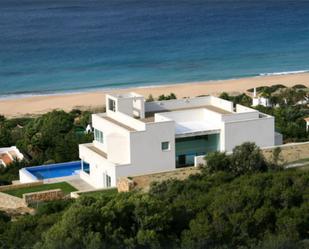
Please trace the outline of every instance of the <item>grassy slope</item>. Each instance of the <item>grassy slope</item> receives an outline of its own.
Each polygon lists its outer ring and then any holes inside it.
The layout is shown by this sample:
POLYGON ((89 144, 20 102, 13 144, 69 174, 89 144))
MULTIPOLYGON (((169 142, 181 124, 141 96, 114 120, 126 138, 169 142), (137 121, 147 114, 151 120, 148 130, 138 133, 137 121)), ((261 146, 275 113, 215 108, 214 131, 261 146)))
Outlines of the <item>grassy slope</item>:
POLYGON ((42 185, 26 188, 17 189, 4 191, 3 192, 14 196, 21 197, 22 197, 23 194, 27 193, 43 191, 55 189, 61 189, 65 194, 69 194, 70 192, 77 191, 74 187, 69 184, 65 182, 59 182, 61 183, 45 184, 42 185))

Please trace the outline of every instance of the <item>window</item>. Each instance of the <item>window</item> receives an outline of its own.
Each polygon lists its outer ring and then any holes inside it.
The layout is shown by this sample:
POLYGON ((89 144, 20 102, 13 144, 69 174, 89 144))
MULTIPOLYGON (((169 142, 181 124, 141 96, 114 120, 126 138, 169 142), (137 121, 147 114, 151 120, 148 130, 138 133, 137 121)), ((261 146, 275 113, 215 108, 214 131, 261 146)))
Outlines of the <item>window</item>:
POLYGON ((163 142, 162 141, 161 146, 162 151, 166 151, 170 149, 170 142, 163 142))
POLYGON ((111 177, 110 176, 106 174, 106 187, 111 187, 111 177))
POLYGON ((109 98, 108 103, 109 110, 115 112, 116 111, 115 102, 114 100, 110 99, 109 98))
POLYGON ((102 143, 103 143, 103 132, 96 129, 94 129, 94 139, 99 142, 102 143))
POLYGON ((82 169, 85 173, 89 174, 90 172, 90 164, 85 161, 82 160, 81 162, 82 164, 82 169))

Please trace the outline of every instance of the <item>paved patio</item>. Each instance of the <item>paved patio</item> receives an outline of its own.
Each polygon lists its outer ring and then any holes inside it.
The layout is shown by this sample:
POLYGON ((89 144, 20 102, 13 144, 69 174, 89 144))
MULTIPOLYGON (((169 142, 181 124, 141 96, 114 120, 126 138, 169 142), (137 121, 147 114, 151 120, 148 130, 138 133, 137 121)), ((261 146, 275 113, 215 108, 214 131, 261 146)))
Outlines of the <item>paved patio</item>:
POLYGON ((83 180, 79 178, 78 179, 74 179, 66 181, 68 183, 77 189, 79 190, 77 191, 85 191, 94 190, 94 188, 86 182, 83 180))
POLYGON ((49 183, 66 182, 73 186, 75 188, 79 191, 83 191, 94 190, 94 188, 86 182, 79 177, 79 175, 75 175, 75 176, 62 177, 58 178, 52 178, 44 180, 44 183, 49 183))

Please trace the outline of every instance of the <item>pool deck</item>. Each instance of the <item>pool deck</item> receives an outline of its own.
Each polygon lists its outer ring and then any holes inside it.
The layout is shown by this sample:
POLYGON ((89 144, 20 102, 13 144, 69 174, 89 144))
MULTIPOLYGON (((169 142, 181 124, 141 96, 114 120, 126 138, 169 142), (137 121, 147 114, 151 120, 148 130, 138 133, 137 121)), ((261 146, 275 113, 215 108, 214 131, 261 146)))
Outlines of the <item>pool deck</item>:
POLYGON ((83 191, 94 190, 94 188, 86 182, 85 181, 81 179, 79 175, 75 175, 73 176, 62 177, 56 178, 51 178, 44 180, 44 184, 54 183, 61 182, 66 182, 73 186, 75 188, 79 191, 83 191))

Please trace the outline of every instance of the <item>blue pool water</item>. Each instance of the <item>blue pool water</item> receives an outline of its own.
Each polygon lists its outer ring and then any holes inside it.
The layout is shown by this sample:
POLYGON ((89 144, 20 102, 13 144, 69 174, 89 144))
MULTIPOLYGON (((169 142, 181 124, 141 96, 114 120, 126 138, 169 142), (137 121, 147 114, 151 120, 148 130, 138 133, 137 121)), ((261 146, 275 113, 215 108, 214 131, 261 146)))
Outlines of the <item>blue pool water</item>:
POLYGON ((42 180, 46 179, 70 176, 78 174, 82 167, 81 165, 81 161, 73 161, 75 162, 70 162, 54 164, 31 167, 26 168, 27 171, 33 175, 38 179, 42 180))

